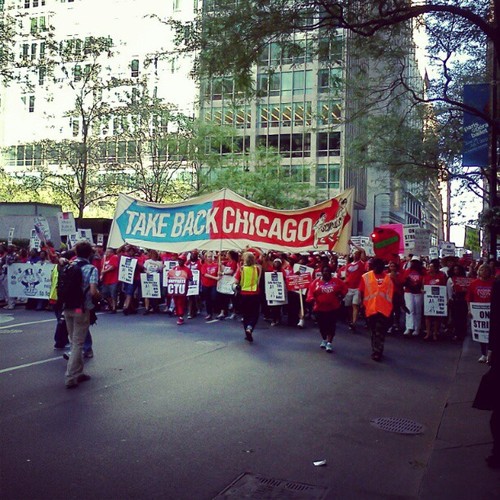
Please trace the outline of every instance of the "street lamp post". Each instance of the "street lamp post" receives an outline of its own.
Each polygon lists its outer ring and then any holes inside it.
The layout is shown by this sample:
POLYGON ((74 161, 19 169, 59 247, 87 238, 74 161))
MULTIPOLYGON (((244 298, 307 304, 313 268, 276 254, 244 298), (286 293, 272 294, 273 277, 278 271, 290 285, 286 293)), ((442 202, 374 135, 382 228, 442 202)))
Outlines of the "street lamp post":
POLYGON ((373 211, 373 230, 376 226, 376 217, 377 197, 382 195, 386 195, 390 196, 392 194, 388 192, 384 192, 382 193, 376 193, 374 194, 373 211))

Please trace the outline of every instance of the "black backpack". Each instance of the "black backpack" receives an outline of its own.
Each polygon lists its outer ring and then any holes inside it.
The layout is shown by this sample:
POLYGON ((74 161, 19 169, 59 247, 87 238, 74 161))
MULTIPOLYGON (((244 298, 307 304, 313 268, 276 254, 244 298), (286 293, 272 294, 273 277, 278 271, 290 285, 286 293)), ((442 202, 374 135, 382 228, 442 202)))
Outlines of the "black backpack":
POLYGON ((89 264, 84 261, 76 261, 76 262, 65 265, 63 269, 59 272, 57 288, 58 302, 62 308, 69 309, 84 309, 85 297, 85 292, 82 286, 83 282, 82 267, 89 264))

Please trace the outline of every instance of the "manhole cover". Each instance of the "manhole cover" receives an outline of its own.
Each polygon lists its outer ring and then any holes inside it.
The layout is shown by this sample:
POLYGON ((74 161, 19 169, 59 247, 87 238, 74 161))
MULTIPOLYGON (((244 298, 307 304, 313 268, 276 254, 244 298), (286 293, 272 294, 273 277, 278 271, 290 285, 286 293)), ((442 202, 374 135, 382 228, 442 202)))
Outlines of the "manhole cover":
POLYGON ((388 417, 383 418, 378 418, 371 420, 371 424, 379 429, 391 432, 402 434, 419 434, 423 433, 424 427, 423 425, 411 420, 402 418, 388 417))
POLYGON ((245 498, 262 500, 265 499, 298 499, 302 500, 315 499, 324 499, 327 492, 327 487, 319 486, 296 482, 265 477, 257 474, 247 473, 243 473, 234 481, 214 498, 214 500, 225 498, 245 498))

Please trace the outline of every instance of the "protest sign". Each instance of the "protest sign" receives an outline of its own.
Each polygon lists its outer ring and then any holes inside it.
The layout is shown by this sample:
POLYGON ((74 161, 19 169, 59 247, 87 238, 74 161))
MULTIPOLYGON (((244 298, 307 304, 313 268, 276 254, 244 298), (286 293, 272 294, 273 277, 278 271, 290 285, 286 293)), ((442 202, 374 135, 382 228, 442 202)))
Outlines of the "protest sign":
POLYGON ((286 291, 285 281, 283 273, 279 272, 265 272, 264 276, 265 284, 265 293, 268 305, 270 306, 287 304, 287 300, 286 291))
POLYGON ((160 273, 151 273, 149 274, 145 273, 141 273, 140 277, 141 279, 141 287, 142 297, 147 298, 161 298, 160 279, 160 273))
POLYGON ((470 302, 470 309, 472 317, 471 326, 472 337, 475 342, 488 343, 489 339, 490 311, 491 303, 478 303, 470 302))
POLYGON ((14 263, 8 266, 8 288, 10 297, 24 298, 47 299, 49 298, 51 286, 51 275, 55 264, 47 264, 14 263))
POLYGON ((11 227, 9 230, 8 237, 8 245, 12 245, 13 243, 13 239, 15 228, 11 227))
POLYGON ((135 269, 137 265, 137 259, 129 258, 131 257, 121 256, 119 266, 119 281, 126 283, 132 284, 134 276, 135 269))
POLYGON ((57 215, 59 227, 59 231, 61 236, 68 236, 72 234, 76 233, 76 229, 75 220, 72 212, 58 212, 57 215))
POLYGON ((164 285, 162 286, 166 287, 167 282, 168 278, 168 272, 172 269, 177 265, 177 261, 164 261, 163 274, 163 281, 164 285))
POLYGON ((224 276, 221 276, 217 283, 217 292, 227 295, 234 295, 234 287, 235 281, 234 276, 226 275, 222 275, 224 276))
POLYGON ((187 296, 196 296, 200 294, 200 271, 198 270, 192 270, 192 277, 193 275, 192 281, 189 285, 188 287, 187 296))
POLYGON ((432 316, 447 317, 447 290, 446 286, 430 285, 424 285, 424 316, 432 316))

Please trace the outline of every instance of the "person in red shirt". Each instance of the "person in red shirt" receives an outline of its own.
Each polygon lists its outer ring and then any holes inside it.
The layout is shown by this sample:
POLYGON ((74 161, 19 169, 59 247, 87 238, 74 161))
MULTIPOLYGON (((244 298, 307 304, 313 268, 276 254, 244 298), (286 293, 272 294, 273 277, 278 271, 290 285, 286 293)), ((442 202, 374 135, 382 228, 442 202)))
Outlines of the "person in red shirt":
POLYGON ((318 325, 322 340, 320 347, 330 353, 333 351, 332 343, 336 333, 336 325, 341 304, 348 291, 346 284, 340 279, 332 277, 332 270, 329 265, 324 265, 322 271, 322 277, 314 280, 310 285, 306 299, 307 302, 313 302, 313 309, 318 325))
MULTIPOLYGON (((473 280, 470 284, 467 293, 466 298, 468 305, 469 315, 472 316, 470 303, 491 303, 491 296, 494 279, 492 275, 492 271, 488 264, 482 264, 478 270, 478 278, 473 280)), ((480 342, 481 355, 477 362, 483 363, 487 363, 488 343, 480 342)))
POLYGON ((468 286, 473 279, 467 278, 464 266, 458 264, 454 264, 448 273, 449 277, 447 282, 449 310, 452 330, 453 334, 452 340, 457 341, 463 341, 467 333, 467 306, 466 297, 468 286))
MULTIPOLYGON (((279 325, 281 320, 281 316, 282 306, 280 305, 273 305, 269 307, 269 311, 271 322, 272 327, 279 325)), ((279 258, 275 258, 272 263, 272 269, 268 271, 283 275, 284 280, 286 275, 282 267, 284 262, 279 258)))
POLYGON ((217 295, 217 283, 219 279, 219 267, 218 262, 214 261, 214 255, 212 251, 206 252, 206 255, 200 269, 201 285, 202 289, 201 289, 203 300, 204 300, 207 314, 205 320, 211 320, 215 311, 217 295))
POLYGON ((400 271, 399 263, 395 261, 390 261, 388 267, 388 273, 392 280, 394 286, 393 297, 392 325, 389 329, 388 333, 399 333, 401 324, 401 313, 404 308, 404 293, 403 272, 400 271))
POLYGON ((404 289, 404 295, 405 305, 408 311, 406 314, 406 328, 404 335, 408 337, 413 336, 418 336, 420 332, 423 310, 423 278, 426 273, 418 256, 412 256, 410 263, 410 267, 406 269, 403 275, 404 289))
POLYGON ((100 290, 102 298, 108 303, 110 313, 116 314, 116 303, 118 288, 119 262, 119 258, 116 254, 114 249, 108 247, 102 260, 102 265, 100 275, 100 279, 101 285, 100 290))
POLYGON ((184 324, 184 315, 186 311, 187 301, 187 293, 189 282, 192 281, 192 272, 186 265, 186 256, 182 253, 178 258, 178 265, 169 271, 167 275, 167 293, 172 296, 174 301, 175 313, 178 318, 177 324, 180 325, 184 324))
POLYGON ((347 288, 347 293, 344 300, 344 303, 348 310, 349 326, 349 330, 355 330, 361 302, 359 290, 359 286, 363 275, 366 271, 366 254, 364 250, 359 248, 353 253, 353 261, 345 265, 345 284, 347 288))
MULTIPOLYGON (((227 251, 225 260, 222 261, 221 268, 219 272, 219 276, 234 276, 238 268, 239 264, 239 257, 238 252, 231 250, 227 251)), ((221 309, 220 313, 216 318, 221 320, 225 319, 229 311, 230 295, 221 293, 218 293, 217 299, 220 305, 221 309)))
MULTIPOLYGON (((428 272, 423 277, 423 286, 429 285, 440 286, 446 286, 447 280, 446 274, 440 270, 439 261, 438 259, 433 259, 429 265, 428 272)), ((430 340, 432 331, 432 337, 434 341, 438 340, 439 330, 441 325, 442 319, 440 316, 436 316, 424 315, 425 321, 426 334, 423 340, 430 340)))

